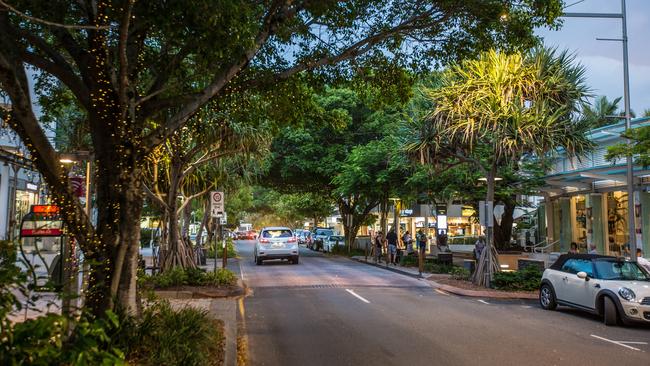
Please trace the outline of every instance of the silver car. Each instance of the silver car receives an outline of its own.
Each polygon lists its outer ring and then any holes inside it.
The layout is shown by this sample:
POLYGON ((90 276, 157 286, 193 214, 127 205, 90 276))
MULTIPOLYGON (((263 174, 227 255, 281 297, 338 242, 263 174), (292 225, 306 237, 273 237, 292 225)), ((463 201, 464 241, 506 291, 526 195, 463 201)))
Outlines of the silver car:
POLYGON ((256 264, 261 265, 264 260, 275 259, 285 259, 290 260, 294 264, 299 264, 299 252, 298 243, 291 230, 286 227, 266 227, 261 230, 256 242, 254 255, 256 264))

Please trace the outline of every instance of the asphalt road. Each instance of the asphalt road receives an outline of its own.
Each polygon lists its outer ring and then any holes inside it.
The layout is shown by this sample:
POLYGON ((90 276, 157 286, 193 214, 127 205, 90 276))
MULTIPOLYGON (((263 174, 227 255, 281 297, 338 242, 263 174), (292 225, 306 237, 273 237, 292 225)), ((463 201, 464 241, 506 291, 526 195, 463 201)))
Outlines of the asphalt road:
POLYGON ((249 345, 249 357, 251 365, 561 365, 650 365, 650 327, 605 327, 599 318, 569 309, 550 312, 542 310, 532 301, 500 301, 453 296, 433 290, 427 281, 416 279, 339 257, 327 256, 301 248, 301 263, 297 265, 277 261, 255 266, 252 257, 253 241, 241 241, 236 244, 242 258, 240 262, 242 278, 253 291, 245 301, 245 316, 249 345))

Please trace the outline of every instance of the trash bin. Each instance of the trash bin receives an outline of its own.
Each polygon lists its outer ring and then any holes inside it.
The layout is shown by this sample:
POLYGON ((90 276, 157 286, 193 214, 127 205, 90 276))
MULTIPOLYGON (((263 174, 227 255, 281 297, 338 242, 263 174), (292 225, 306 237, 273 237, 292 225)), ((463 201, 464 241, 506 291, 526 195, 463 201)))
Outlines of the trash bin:
POLYGON ((200 265, 204 266, 207 265, 207 261, 206 261, 208 253, 208 249, 206 248, 201 248, 201 254, 199 260, 200 265))
POLYGON ((447 265, 451 266, 453 263, 453 253, 449 252, 440 252, 437 257, 438 263, 443 265, 447 265))
POLYGON ((463 267, 471 273, 474 273, 476 265, 476 261, 471 259, 465 259, 463 262, 463 267))

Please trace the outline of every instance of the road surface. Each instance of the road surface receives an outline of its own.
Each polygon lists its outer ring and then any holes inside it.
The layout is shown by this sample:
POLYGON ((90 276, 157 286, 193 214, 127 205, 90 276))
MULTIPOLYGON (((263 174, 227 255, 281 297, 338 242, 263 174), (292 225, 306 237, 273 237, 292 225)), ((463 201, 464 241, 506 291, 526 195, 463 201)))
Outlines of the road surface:
POLYGON ((241 257, 240 266, 243 279, 252 290, 252 295, 245 299, 245 323, 248 336, 250 365, 562 365, 650 365, 650 329, 646 327, 605 327, 599 318, 569 309, 551 312, 541 310, 534 301, 501 301, 453 296, 433 290, 428 282, 352 261, 346 258, 323 255, 301 247, 301 261, 299 266, 277 261, 255 266, 252 257, 253 241, 238 241, 237 247, 241 257))

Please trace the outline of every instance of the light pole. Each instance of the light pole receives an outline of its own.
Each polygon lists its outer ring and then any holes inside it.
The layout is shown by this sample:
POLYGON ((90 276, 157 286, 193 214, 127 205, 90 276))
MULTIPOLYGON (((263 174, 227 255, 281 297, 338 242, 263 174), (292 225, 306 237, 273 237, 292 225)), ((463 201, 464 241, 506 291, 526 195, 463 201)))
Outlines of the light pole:
MULTIPOLYGON (((621 38, 596 38, 597 40, 622 42, 623 58, 624 94, 625 120, 625 129, 627 133, 631 128, 629 76, 628 45, 626 13, 626 0, 621 0, 621 13, 564 13, 562 17, 591 18, 621 19, 622 25, 622 34, 621 38)), ((635 213, 634 180, 632 156, 628 148, 628 153, 626 157, 626 163, 627 167, 626 172, 628 203, 628 228, 629 232, 630 256, 632 261, 636 261, 636 251, 637 247, 635 213)), ((631 144, 631 140, 627 139, 628 146, 631 144)))

